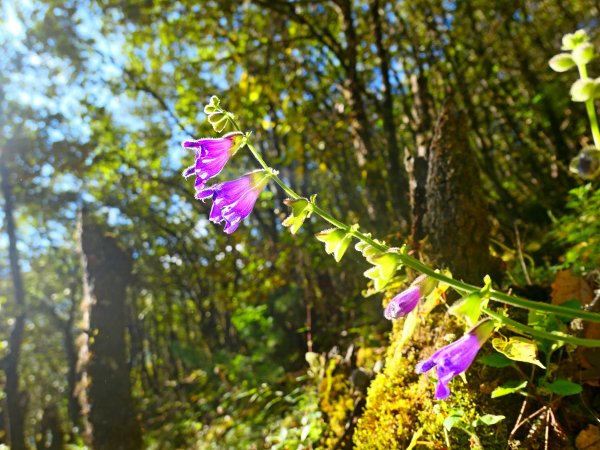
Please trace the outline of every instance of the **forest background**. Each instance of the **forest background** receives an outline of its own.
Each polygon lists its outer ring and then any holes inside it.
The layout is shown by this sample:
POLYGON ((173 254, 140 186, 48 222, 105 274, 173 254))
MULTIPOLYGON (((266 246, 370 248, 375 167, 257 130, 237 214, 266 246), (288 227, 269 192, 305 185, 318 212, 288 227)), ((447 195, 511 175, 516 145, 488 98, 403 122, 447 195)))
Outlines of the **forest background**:
MULTIPOLYGON (((269 185, 252 214, 232 236, 207 220, 210 206, 194 199, 194 187, 180 176, 193 154, 180 147, 184 139, 215 136, 202 110, 211 95, 218 95, 285 181, 306 195, 318 194, 319 205, 396 246, 408 241, 416 252, 441 233, 426 215, 427 169, 435 133, 466 150, 465 158, 453 163, 469 168, 463 188, 482 194, 477 213, 489 235, 489 245, 471 241, 472 227, 459 221, 445 226, 440 247, 451 255, 460 241, 495 260, 495 282, 536 300, 548 301, 559 272, 578 285, 583 302, 598 288, 600 199, 593 186, 568 173, 569 162, 590 142, 584 104, 570 102, 568 91, 575 75, 552 73, 547 61, 560 50, 562 34, 585 28, 595 44, 600 6, 593 0, 504 1, 372 0, 122 1, 3 1, 0 19, 0 157, 2 172, 2 224, 0 270, 0 441, 14 449, 79 447, 92 444, 93 448, 407 448, 414 400, 389 408, 367 401, 369 384, 383 374, 392 326, 382 315, 386 295, 369 295, 363 273, 368 267, 357 253, 336 264, 313 236, 325 227, 311 220, 293 237, 280 223, 288 215, 284 193, 269 185), (459 116, 454 133, 445 136, 435 125, 449 103, 459 116)), ((553 430, 565 430, 569 444, 597 414, 592 391, 583 421, 564 421, 553 430)), ((241 150, 220 177, 227 180, 250 168, 251 155, 241 150)), ((527 448, 527 429, 510 436, 527 448)), ((400 381, 394 381, 392 397, 409 389, 400 381)), ((512 422, 500 434, 505 448, 512 422)), ((591 62, 590 72, 598 74, 598 62, 591 62)))

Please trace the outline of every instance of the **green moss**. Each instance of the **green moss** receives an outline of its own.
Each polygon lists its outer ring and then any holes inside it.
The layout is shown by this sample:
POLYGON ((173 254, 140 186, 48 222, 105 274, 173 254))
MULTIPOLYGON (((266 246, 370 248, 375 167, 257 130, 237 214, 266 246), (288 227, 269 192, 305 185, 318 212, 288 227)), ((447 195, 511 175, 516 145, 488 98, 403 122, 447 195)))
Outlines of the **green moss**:
POLYGON ((468 372, 466 385, 458 376, 452 383, 452 396, 446 401, 434 401, 433 396, 435 388, 434 383, 426 376, 416 375, 414 368, 417 362, 448 343, 444 338, 449 333, 462 334, 462 330, 457 330, 452 320, 445 314, 432 314, 426 322, 418 327, 409 345, 404 348, 399 347, 403 323, 396 323, 392 332, 384 370, 378 374, 369 388, 365 410, 358 422, 354 438, 355 449, 407 449, 416 432, 421 432, 414 449, 437 448, 447 448, 447 442, 455 449, 478 448, 477 439, 486 450, 505 449, 509 431, 508 426, 518 413, 519 404, 513 399, 489 399, 490 385, 496 385, 499 381, 496 373, 485 367, 475 363, 468 372), (474 428, 470 425, 476 418, 485 414, 504 414, 508 419, 492 426, 479 426, 474 428), (452 410, 461 410, 463 414, 462 420, 446 435, 442 424, 452 410), (469 432, 477 434, 475 439, 469 432))
POLYGON ((323 437, 322 442, 323 448, 335 448, 341 437, 344 435, 347 419, 354 407, 354 400, 351 394, 348 378, 348 374, 340 367, 338 359, 334 359, 330 360, 319 388, 320 404, 321 411, 326 415, 328 424, 327 431, 323 437))

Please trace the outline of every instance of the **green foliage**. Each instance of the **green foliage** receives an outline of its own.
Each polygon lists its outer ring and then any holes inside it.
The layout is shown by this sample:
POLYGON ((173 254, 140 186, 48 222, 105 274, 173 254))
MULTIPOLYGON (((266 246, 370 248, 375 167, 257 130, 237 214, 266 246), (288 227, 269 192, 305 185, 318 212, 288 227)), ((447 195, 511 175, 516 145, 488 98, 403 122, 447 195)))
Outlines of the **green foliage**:
POLYGON ((581 385, 573 382, 569 380, 559 378, 549 383, 542 383, 541 388, 550 392, 557 395, 564 396, 580 394, 583 389, 581 385))
MULTIPOLYGON (((113 234, 134 253, 135 265, 126 312, 132 385, 139 404, 147 448, 321 448, 334 445, 344 432, 355 399, 344 362, 322 353, 356 344, 382 345, 386 329, 378 299, 363 300, 363 271, 374 281, 372 292, 396 287, 397 256, 358 244, 370 266, 348 250, 349 235, 330 248, 339 264, 323 255, 308 209, 292 204, 291 236, 282 228, 284 196, 270 189, 260 197, 255 213, 230 237, 205 220, 211 206, 193 200, 193 186, 180 179, 181 168, 191 164, 192 154, 180 149, 180 141, 225 131, 227 119, 210 93, 218 92, 262 146, 261 151, 280 168, 282 176, 306 195, 319 191, 319 205, 389 241, 402 242, 410 233, 410 204, 403 160, 429 139, 436 116, 451 91, 469 119, 469 145, 476 155, 494 219, 495 239, 513 250, 513 222, 518 218, 526 225, 525 259, 546 271, 558 253, 552 244, 539 245, 548 226, 547 209, 559 217, 552 239, 567 248, 562 264, 588 274, 600 265, 600 197, 590 184, 573 190, 568 212, 563 207, 565 195, 574 182, 564 170, 586 128, 585 116, 557 87, 566 81, 548 73, 546 63, 560 33, 574 29, 575 23, 598 21, 591 1, 542 2, 539 6, 503 4, 491 9, 487 1, 460 3, 369 1, 349 2, 349 14, 335 2, 257 2, 77 1, 15 2, 16 19, 25 29, 20 39, 3 27, 0 37, 3 53, 0 78, 1 150, 7 153, 14 187, 28 310, 20 367, 20 388, 28 394, 27 435, 39 433, 45 406, 57 404, 63 429, 78 446, 77 414, 69 400, 68 374, 75 362, 67 346, 79 334, 80 264, 74 235, 77 209, 85 204, 113 226, 113 234), (305 378, 307 348, 325 359, 321 372, 305 378)), ((354 441, 366 448, 403 448, 419 429, 432 446, 444 442, 443 423, 450 410, 435 408, 427 381, 416 381, 414 349, 391 345, 384 375, 376 379, 354 441)), ((0 258, 0 356, 6 356, 10 331, 16 314, 6 260, 0 258)), ((456 400, 468 427, 485 411, 477 383, 456 400)), ((563 40, 571 59, 561 56, 560 69, 591 59, 582 32, 563 40)), ((248 153, 242 148, 217 181, 233 178, 248 167, 248 153)), ((532 325, 560 331, 567 325, 559 318, 546 316, 533 319, 532 325)), ((460 448, 467 448, 469 435, 456 428, 449 439, 460 448)), ((420 316, 414 314, 409 329, 419 336, 420 316)), ((481 433, 493 444, 493 427, 504 430, 502 422, 481 433)), ((508 269, 520 273, 515 250, 508 269)), ((542 342, 540 350, 551 355, 556 349, 542 342)), ((439 291, 429 305, 441 303, 439 291)), ((482 359, 495 368, 504 363, 482 359)), ((3 14, 4 26, 13 15, 3 14)))
POLYGON ((502 353, 498 352, 497 352, 479 357, 477 361, 483 364, 487 365, 491 367, 498 368, 508 367, 512 365, 512 360, 502 353))
POLYGON ((563 245, 568 246, 561 267, 568 267, 579 273, 584 273, 600 266, 600 191, 591 184, 586 184, 570 191, 570 197, 567 205, 569 212, 556 221, 553 234, 563 245))

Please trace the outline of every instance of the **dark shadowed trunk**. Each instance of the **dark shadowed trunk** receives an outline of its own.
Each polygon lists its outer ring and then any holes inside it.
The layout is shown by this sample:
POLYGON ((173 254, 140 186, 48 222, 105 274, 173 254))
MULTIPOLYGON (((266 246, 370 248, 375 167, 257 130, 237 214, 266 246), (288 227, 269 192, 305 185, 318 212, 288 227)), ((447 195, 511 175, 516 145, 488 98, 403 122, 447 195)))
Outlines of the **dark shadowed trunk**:
POLYGON ((82 378, 85 390, 84 403, 83 407, 88 409, 88 420, 91 427, 91 444, 95 450, 128 450, 141 448, 141 433, 133 405, 126 351, 125 330, 126 326, 125 307, 126 289, 130 279, 132 267, 131 255, 121 248, 117 241, 84 213, 81 222, 81 245, 84 274, 84 321, 89 319, 89 326, 87 330, 87 342, 81 342, 80 357, 81 367, 85 373, 82 378))
POLYGON ((432 123, 431 114, 433 110, 433 102, 429 92, 427 78, 421 74, 411 76, 411 90, 414 98, 413 113, 415 120, 415 150, 406 158, 405 165, 409 178, 409 188, 411 211, 411 241, 418 248, 420 241, 425 237, 426 233, 423 223, 425 213, 427 208, 426 193, 428 166, 428 149, 430 141, 432 123))
POLYGON ((16 227, 14 220, 14 208, 12 194, 12 188, 9 178, 8 169, 5 164, 4 157, 0 152, 0 172, 2 192, 4 199, 4 221, 9 244, 9 259, 14 293, 15 315, 14 325, 9 337, 9 352, 2 362, 6 377, 5 392, 9 426, 8 427, 10 444, 13 450, 26 450, 24 427, 24 411, 26 403, 26 393, 19 391, 19 372, 18 367, 24 329, 25 315, 25 295, 17 247, 16 227))
POLYGON ((61 420, 59 410, 55 404, 51 404, 44 408, 42 419, 40 425, 40 430, 36 437, 36 446, 37 450, 61 450, 64 448, 65 440, 65 434, 62 428, 61 420))
POLYGON ((427 238, 423 249, 427 260, 435 268, 449 268, 455 277, 474 283, 482 283, 482 278, 487 274, 496 274, 498 267, 489 254, 489 243, 490 227, 480 181, 479 172, 474 155, 468 143, 466 116, 457 109, 453 101, 447 101, 436 125, 435 132, 429 151, 426 191, 427 203, 427 210, 423 218, 423 223, 427 238))
MULTIPOLYGON (((77 306, 78 302, 73 297, 68 320, 62 324, 63 336, 68 367, 67 379, 69 392, 68 405, 69 417, 73 425, 81 429, 84 424, 82 422, 83 414, 77 398, 77 385, 79 377, 77 372, 78 354, 74 329, 75 320, 77 316, 77 306)), ((72 293, 77 292, 72 284, 71 289, 72 293)))

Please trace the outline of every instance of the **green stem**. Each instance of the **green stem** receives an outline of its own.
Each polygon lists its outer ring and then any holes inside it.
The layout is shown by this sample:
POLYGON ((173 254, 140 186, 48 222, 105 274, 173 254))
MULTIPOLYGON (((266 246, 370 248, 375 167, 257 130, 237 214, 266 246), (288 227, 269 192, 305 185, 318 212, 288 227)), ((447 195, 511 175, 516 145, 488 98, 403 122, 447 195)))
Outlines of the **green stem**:
MULTIPOLYGON (((492 289, 489 294, 491 299, 504 304, 526 309, 546 312, 569 318, 578 318, 594 322, 600 322, 600 314, 533 301, 523 298, 509 295, 492 289)), ((403 253, 397 253, 402 264, 415 270, 447 284, 461 293, 468 294, 480 291, 481 288, 446 276, 425 265, 415 258, 403 253)), ((345 231, 360 240, 383 252, 387 252, 391 250, 389 246, 380 243, 363 233, 338 220, 334 217, 311 201, 312 211, 326 221, 336 227, 345 231)), ((246 146, 264 170, 270 172, 273 180, 280 187, 293 199, 304 198, 289 187, 274 173, 272 168, 268 166, 255 147, 247 139, 246 146)), ((236 130, 242 131, 231 116, 230 121, 236 130)))
POLYGON ((522 333, 543 339, 555 341, 559 341, 581 346, 592 347, 600 347, 600 340, 579 338, 568 335, 560 335, 536 329, 522 324, 514 320, 509 318, 503 314, 495 312, 486 308, 482 308, 482 311, 489 316, 501 323, 508 328, 518 333, 522 333))
MULTIPOLYGON (((600 129, 598 123, 594 102, 593 98, 585 102, 586 109, 590 123, 593 138, 596 149, 600 149, 600 129)), ((582 65, 577 65, 579 71, 580 77, 583 80, 588 79, 587 68, 585 64, 580 64, 582 65)))

